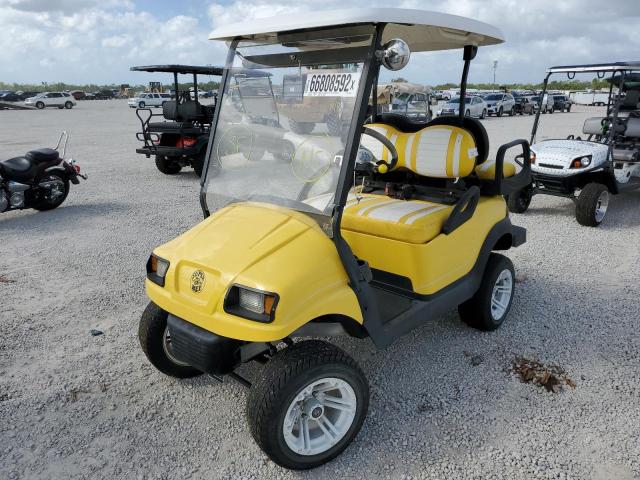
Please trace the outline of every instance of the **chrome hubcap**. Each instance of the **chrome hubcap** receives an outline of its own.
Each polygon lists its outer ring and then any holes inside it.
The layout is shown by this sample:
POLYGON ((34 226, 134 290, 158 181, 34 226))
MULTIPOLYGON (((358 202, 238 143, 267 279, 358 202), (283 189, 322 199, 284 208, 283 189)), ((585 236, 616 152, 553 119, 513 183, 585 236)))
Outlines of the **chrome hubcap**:
POLYGON ((500 273, 492 291, 491 306, 491 314, 493 319, 497 321, 503 317, 509 305, 513 289, 513 277, 511 271, 506 269, 500 273))
POLYGON ((605 216, 608 207, 609 199, 609 194, 607 191, 603 191, 600 195, 597 201, 596 205, 595 214, 595 218, 597 222, 601 222, 605 216))
POLYGON ((167 356, 169 360, 179 366, 188 366, 188 364, 184 362, 177 359, 174 355, 172 350, 170 333, 168 327, 166 327, 163 336, 163 340, 162 344, 165 355, 167 356))
POLYGON ((300 455, 314 455, 322 453, 328 450, 338 443, 348 432, 355 418, 357 403, 355 392, 351 386, 344 380, 336 378, 324 378, 315 381, 300 391, 289 406, 285 415, 283 427, 284 440, 290 449, 300 455))

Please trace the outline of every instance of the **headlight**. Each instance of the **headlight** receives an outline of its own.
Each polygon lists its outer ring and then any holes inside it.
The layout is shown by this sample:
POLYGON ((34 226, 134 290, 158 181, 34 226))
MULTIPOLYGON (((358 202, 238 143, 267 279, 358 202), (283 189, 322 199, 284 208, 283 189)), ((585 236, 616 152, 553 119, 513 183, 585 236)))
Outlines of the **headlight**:
POLYGON ((580 157, 572 161, 571 166, 571 168, 584 168, 590 165, 590 164, 592 160, 592 155, 588 155, 586 156, 580 157))
POLYGON ((263 291, 239 285, 234 285, 229 289, 224 302, 224 309, 227 313, 263 323, 269 323, 273 321, 275 317, 275 311, 279 298, 277 294, 263 291))
POLYGON ((157 256, 154 254, 152 254, 149 259, 147 263, 147 278, 153 282, 163 287, 165 283, 165 277, 170 266, 170 262, 157 256))

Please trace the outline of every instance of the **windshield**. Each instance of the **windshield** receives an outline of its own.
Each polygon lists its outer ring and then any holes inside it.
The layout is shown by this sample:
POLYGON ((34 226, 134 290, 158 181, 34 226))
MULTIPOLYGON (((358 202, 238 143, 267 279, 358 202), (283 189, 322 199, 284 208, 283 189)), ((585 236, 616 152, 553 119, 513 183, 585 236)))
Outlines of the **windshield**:
POLYGON ((269 203, 310 214, 329 232, 336 190, 348 129, 356 109, 356 97, 362 78, 364 62, 372 40, 372 27, 367 27, 366 34, 354 35, 352 26, 349 37, 318 38, 318 34, 300 35, 301 41, 289 40, 286 44, 258 45, 241 42, 235 50, 221 101, 204 190, 207 210, 212 213, 232 203, 246 201, 269 203))
POLYGON ((501 100, 503 99, 503 95, 499 94, 490 94, 485 97, 485 100, 492 101, 501 100))

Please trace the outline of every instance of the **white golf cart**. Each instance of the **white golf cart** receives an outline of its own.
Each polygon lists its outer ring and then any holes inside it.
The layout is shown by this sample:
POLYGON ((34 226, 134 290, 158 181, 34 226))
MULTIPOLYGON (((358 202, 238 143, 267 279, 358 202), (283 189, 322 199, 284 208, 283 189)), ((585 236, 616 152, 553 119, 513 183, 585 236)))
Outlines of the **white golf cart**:
MULTIPOLYGON (((633 177, 640 177, 640 62, 617 62, 604 64, 553 67, 548 70, 544 83, 545 91, 550 75, 564 73, 572 80, 576 74, 590 74, 602 79, 607 75, 610 85, 606 115, 588 118, 584 123, 581 135, 571 135, 561 139, 545 138, 536 142, 542 105, 538 106, 531 137, 532 184, 508 197, 508 204, 511 212, 523 214, 528 208, 534 194, 544 194, 571 198, 576 203, 576 219, 583 226, 598 226, 606 215, 610 194, 618 194, 621 186, 630 182, 633 177)), ((544 97, 544 91, 538 98, 544 97)))

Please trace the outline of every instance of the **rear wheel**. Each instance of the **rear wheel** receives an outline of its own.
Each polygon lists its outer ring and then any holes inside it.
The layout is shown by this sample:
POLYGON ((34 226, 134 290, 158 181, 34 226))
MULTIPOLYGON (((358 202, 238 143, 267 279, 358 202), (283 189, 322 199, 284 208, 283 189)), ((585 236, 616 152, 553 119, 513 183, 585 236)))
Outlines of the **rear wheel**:
POLYGON ((156 155, 155 159, 155 163, 158 170, 164 174, 169 175, 174 175, 180 172, 182 168, 178 161, 175 158, 166 156, 156 155))
POLYGON ((328 131, 331 136, 341 137, 341 139, 348 128, 348 125, 344 122, 335 114, 332 114, 327 117, 327 127, 328 131))
POLYGON ((67 101, 64 105, 64 106, 66 109, 70 109, 74 106, 73 105, 71 101, 67 101))
POLYGON ((315 127, 315 122, 299 122, 289 118, 289 125, 291 130, 295 133, 303 135, 311 133, 315 127))
POLYGON ((514 267, 510 259, 500 254, 491 253, 484 272, 481 285, 473 297, 459 306, 458 311, 461 318, 465 323, 474 328, 485 331, 492 331, 496 329, 502 324, 510 309, 514 295, 515 279, 514 267))
POLYGON ((485 109, 483 109, 481 114, 480 118, 483 119, 485 118, 487 114, 487 110, 485 109))
POLYGON ((514 115, 514 111, 513 107, 512 107, 509 112, 509 116, 513 116, 514 115))
POLYGON ((50 174, 42 178, 39 182, 39 188, 41 192, 40 198, 33 206, 34 209, 41 211, 53 210, 61 205, 67 197, 70 189, 69 180, 57 174, 50 174))
POLYGON ((170 334, 167 325, 167 321, 168 313, 152 302, 150 302, 143 313, 139 325, 139 330, 138 335, 141 347, 151 364, 158 370, 166 375, 178 378, 190 378, 203 373, 176 358, 173 353, 170 334))
POLYGON ((362 371, 353 359, 340 349, 326 342, 312 340, 297 343, 277 353, 267 364, 259 379, 251 388, 247 404, 247 417, 252 435, 260 447, 275 463, 289 469, 309 469, 325 463, 339 455, 353 440, 362 426, 368 409, 369 397, 368 383, 362 371))
POLYGON ((571 111, 571 105, 569 105, 568 107, 567 105, 566 111, 567 113, 571 111))
POLYGON ((581 225, 594 227, 599 225, 604 219, 608 208, 609 198, 609 192, 605 185, 598 183, 589 183, 581 191, 577 201, 576 210, 576 219, 581 225))
POLYGON ((533 189, 530 185, 515 192, 510 193, 507 198, 507 202, 508 206, 510 212, 515 213, 524 213, 528 209, 532 199, 533 193, 533 189))

